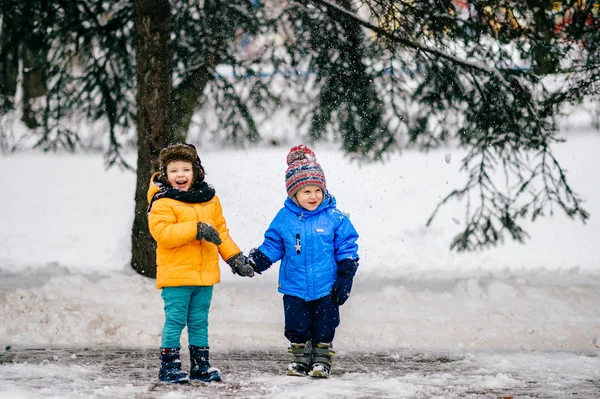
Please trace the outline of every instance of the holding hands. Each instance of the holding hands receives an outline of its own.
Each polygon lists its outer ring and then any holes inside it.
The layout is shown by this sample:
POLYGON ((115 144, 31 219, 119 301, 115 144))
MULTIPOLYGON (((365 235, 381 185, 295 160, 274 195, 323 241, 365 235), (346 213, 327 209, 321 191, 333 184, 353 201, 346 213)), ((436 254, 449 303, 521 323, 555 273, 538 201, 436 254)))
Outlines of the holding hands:
POLYGON ((249 262, 247 257, 243 253, 239 253, 226 261, 231 268, 233 274, 237 274, 243 277, 253 277, 255 273, 253 268, 249 262))
MULTIPOLYGON (((254 270, 249 262, 247 257, 240 252, 226 261, 231 268, 233 273, 245 277, 254 277, 254 270)), ((218 245, 222 243, 218 232, 212 225, 202 222, 198 222, 197 227, 197 234, 196 239, 200 240, 203 239, 208 242, 218 245)))

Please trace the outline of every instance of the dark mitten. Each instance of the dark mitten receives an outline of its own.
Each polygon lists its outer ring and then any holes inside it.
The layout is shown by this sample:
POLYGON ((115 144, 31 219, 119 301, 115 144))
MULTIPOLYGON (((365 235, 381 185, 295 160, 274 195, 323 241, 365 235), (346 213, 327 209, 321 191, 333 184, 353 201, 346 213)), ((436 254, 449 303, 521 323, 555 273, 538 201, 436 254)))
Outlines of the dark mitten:
POLYGON ((343 305, 349 297, 353 282, 353 278, 358 267, 358 261, 350 258, 338 262, 338 269, 336 281, 334 283, 331 290, 331 295, 338 305, 343 305))
POLYGON ((254 277, 254 271, 252 267, 248 262, 248 258, 240 252, 239 254, 235 255, 226 261, 231 268, 233 273, 245 277, 254 277))
POLYGON ((197 234, 196 239, 201 240, 199 239, 204 239, 204 240, 212 243, 218 245, 222 242, 220 238, 217 230, 209 224, 201 222, 197 223, 197 234))
POLYGON ((336 303, 341 306, 345 303, 349 296, 352 286, 353 282, 353 278, 348 278, 338 275, 338 276, 332 287, 331 294, 336 303))
POLYGON ((256 273, 260 274, 264 271, 268 269, 272 264, 269 258, 257 248, 252 248, 249 253, 249 262, 252 267, 256 273))

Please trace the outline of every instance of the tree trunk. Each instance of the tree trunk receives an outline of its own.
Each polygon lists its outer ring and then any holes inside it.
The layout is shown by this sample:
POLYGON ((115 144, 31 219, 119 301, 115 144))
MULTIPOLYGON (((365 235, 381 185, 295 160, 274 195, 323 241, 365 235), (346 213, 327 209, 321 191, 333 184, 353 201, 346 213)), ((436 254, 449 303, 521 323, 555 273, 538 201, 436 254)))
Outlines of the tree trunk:
POLYGON ((40 125, 36 114, 31 105, 31 100, 47 95, 46 71, 40 64, 39 60, 46 60, 46 53, 44 49, 36 48, 36 43, 26 42, 22 42, 21 55, 23 74, 21 86, 23 90, 22 100, 22 120, 27 127, 31 129, 35 129, 40 125))
MULTIPOLYGON (((13 109, 18 80, 19 65, 18 48, 18 42, 14 39, 12 44, 8 44, 10 37, 7 33, 0 35, 0 45, 4 50, 1 58, 0 59, 0 113, 4 114, 13 109)), ((5 25, 9 24, 4 19, 1 24, 2 32, 10 32, 10 28, 5 25)))
POLYGON ((158 156, 161 149, 171 142, 166 126, 167 114, 171 97, 172 77, 172 49, 170 36, 171 26, 170 5, 168 0, 136 0, 135 9, 135 44, 136 58, 138 146, 137 179, 135 198, 135 212, 132 233, 132 255, 131 266, 139 273, 148 277, 156 277, 156 244, 149 232, 147 216, 147 192, 152 174, 158 170, 158 156))
POLYGON ((212 77, 209 70, 208 65, 202 65, 186 77, 173 92, 173 99, 169 113, 168 130, 176 142, 182 142, 186 141, 190 123, 199 100, 202 96, 205 88, 212 77))

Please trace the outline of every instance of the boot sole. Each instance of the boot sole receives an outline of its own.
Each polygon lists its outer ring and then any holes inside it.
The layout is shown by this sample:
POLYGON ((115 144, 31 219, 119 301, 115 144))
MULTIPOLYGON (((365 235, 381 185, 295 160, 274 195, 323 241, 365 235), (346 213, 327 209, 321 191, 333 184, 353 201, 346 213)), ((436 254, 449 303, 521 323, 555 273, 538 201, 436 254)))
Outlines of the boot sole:
POLYGON ((307 376, 307 373, 303 373, 295 370, 287 370, 287 375, 290 376, 295 376, 302 377, 307 376))
POLYGON ((314 364, 312 368, 308 374, 310 377, 317 378, 329 378, 330 373, 328 368, 327 368, 323 365, 318 364, 314 364))
POLYGON ((170 383, 187 383, 190 381, 189 377, 184 377, 182 378, 170 380, 163 380, 159 378, 159 379, 161 382, 170 383))
POLYGON ((209 383, 210 382, 221 382, 222 380, 220 373, 214 373, 214 372, 203 378, 201 377, 190 377, 191 380, 209 383))
POLYGON ((319 370, 319 371, 310 372, 308 375, 311 377, 316 378, 329 378, 329 374, 326 373, 319 370))
POLYGON ((190 380, 204 382, 206 383, 215 382, 220 382, 222 381, 221 377, 213 377, 206 379, 197 378, 193 378, 190 380))

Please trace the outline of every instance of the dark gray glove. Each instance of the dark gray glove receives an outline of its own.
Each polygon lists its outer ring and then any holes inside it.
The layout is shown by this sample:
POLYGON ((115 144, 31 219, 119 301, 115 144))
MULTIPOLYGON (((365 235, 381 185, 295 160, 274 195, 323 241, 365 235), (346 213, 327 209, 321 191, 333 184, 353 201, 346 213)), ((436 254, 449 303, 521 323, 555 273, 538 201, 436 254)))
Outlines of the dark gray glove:
POLYGON ((222 243, 217 230, 209 224, 201 222, 197 223, 197 234, 196 239, 203 239, 214 244, 219 245, 222 243))
POLYGON ((254 271, 252 267, 248 262, 248 258, 242 253, 238 253, 240 254, 235 255, 226 261, 229 265, 231 267, 232 273, 237 274, 244 277, 254 277, 254 271))

